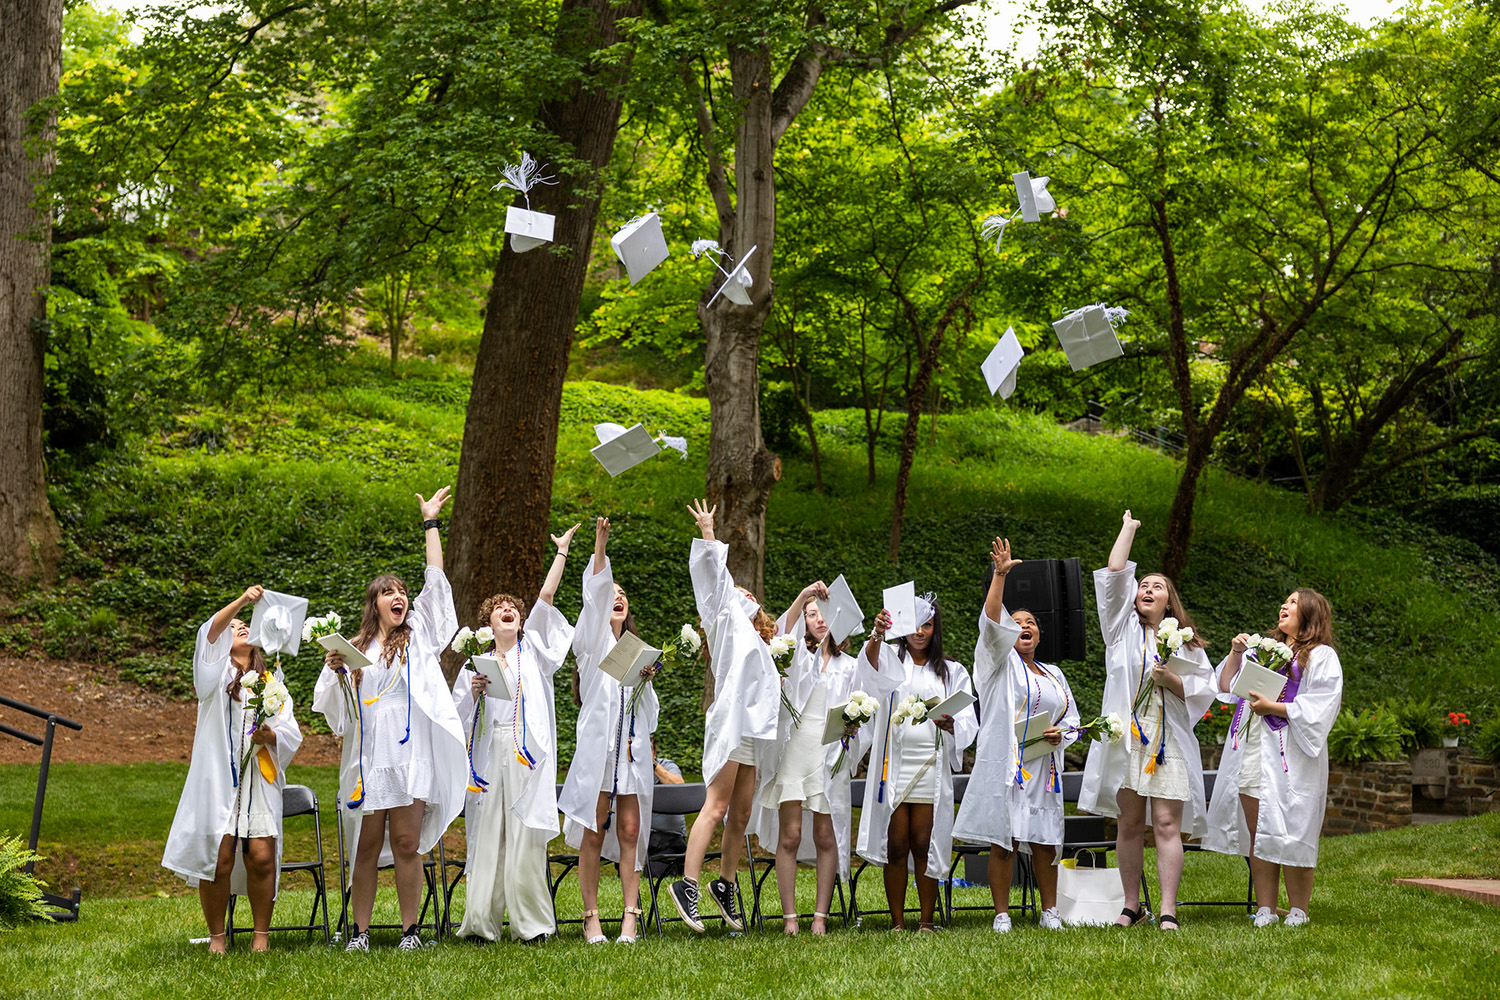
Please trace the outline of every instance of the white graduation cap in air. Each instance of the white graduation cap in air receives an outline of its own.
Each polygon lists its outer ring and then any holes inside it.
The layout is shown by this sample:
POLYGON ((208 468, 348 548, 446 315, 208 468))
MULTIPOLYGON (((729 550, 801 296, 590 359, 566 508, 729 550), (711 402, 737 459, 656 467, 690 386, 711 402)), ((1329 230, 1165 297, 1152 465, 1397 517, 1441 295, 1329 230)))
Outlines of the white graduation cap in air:
POLYGON ((594 426, 600 444, 591 449, 591 453, 613 478, 659 453, 661 448, 640 423, 627 428, 615 423, 602 423, 594 426))
POLYGON ((993 395, 997 392, 1005 399, 1010 398, 1016 387, 1017 370, 1024 353, 1012 327, 1008 327, 1005 333, 986 358, 981 367, 989 389, 993 395))
POLYGON ((631 285, 635 284, 669 257, 669 252, 657 213, 651 212, 628 223, 611 238, 611 247, 627 271, 631 285))
POLYGON ((264 589, 261 597, 255 604, 249 628, 248 643, 262 649, 265 654, 295 656, 300 644, 302 628, 308 607, 308 599, 264 589))
POLYGON ((1059 341, 1075 371, 1124 355, 1112 324, 1128 316, 1128 311, 1122 307, 1106 307, 1100 302, 1073 311, 1053 323, 1059 341))
POLYGON ((538 184, 557 184, 555 177, 541 175, 546 165, 539 165, 530 154, 524 152, 520 164, 506 166, 503 171, 504 177, 492 190, 504 187, 519 191, 526 200, 526 209, 511 205, 507 209, 505 232, 511 235, 511 247, 514 252, 521 253, 550 242, 553 237, 555 217, 547 213, 532 211, 529 204, 529 189, 538 184))
MULTIPOLYGON (((728 272, 715 260, 716 266, 725 279, 707 305, 711 307, 721 293, 737 304, 747 306, 752 304, 750 293, 754 280, 748 271, 747 263, 759 247, 757 245, 752 247, 728 272)), ((696 240, 692 245, 690 253, 696 258, 708 252, 716 253, 728 260, 732 260, 729 254, 723 250, 715 240, 696 240)))
POLYGON ((1055 200, 1045 188, 1051 177, 1032 178, 1027 171, 1019 171, 1012 175, 1019 202, 1018 210, 1008 217, 996 214, 986 218, 981 226, 981 236, 986 239, 994 236, 996 240, 995 248, 998 254, 1006 227, 1019 215, 1025 222, 1039 222, 1041 213, 1049 213, 1056 210, 1055 200))

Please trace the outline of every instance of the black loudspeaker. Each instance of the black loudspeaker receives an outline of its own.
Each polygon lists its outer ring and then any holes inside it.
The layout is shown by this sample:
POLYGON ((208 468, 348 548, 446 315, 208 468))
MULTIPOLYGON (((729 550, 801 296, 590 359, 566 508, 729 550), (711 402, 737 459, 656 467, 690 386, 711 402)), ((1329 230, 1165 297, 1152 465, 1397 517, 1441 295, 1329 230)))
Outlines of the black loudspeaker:
POLYGON ((1013 613, 1024 608, 1035 616, 1042 633, 1036 657, 1045 662, 1086 660, 1085 610, 1080 559, 1025 559, 1007 575, 1004 596, 1005 607, 1013 613))

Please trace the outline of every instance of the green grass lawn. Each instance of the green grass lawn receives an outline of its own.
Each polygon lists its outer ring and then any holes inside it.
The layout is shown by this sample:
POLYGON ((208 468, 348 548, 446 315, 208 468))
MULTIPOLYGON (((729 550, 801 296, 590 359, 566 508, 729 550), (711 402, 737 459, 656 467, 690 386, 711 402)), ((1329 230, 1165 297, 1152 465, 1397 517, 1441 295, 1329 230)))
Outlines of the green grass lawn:
MULTIPOLYGON (((402 955, 380 935, 370 956, 346 956, 292 934, 277 937, 271 957, 251 956, 245 943, 227 959, 215 960, 187 939, 205 934, 194 894, 159 896, 149 869, 111 883, 114 891, 148 898, 121 898, 103 893, 104 878, 85 890, 82 921, 73 925, 31 925, 0 937, 0 998, 199 996, 440 995, 743 997, 909 996, 980 997, 1482 997, 1500 994, 1500 908, 1394 885, 1403 876, 1493 877, 1500 873, 1500 813, 1448 824, 1324 840, 1311 926, 1256 931, 1231 908, 1184 908, 1182 934, 1171 938, 1151 928, 1044 932, 1024 920, 1008 938, 995 937, 983 912, 959 913, 953 928, 935 937, 888 934, 886 918, 872 915, 860 929, 838 929, 827 939, 786 941, 769 929, 729 941, 720 931, 698 938, 677 924, 633 949, 585 946, 575 925, 540 949, 448 943, 418 955, 402 955)), ((42 836, 86 859, 117 847, 142 866, 155 865, 180 785, 183 765, 75 766, 57 768, 42 836)), ((1244 889, 1244 863, 1237 859, 1197 852, 1188 856, 1183 897, 1230 899, 1244 889)), ((0 830, 25 830, 34 768, 0 767, 0 830)), ((280 919, 304 913, 312 895, 289 882, 277 907, 280 919)), ((327 792, 332 786, 333 768, 303 768, 290 776, 327 792)), ((574 878, 559 892, 559 914, 576 917, 580 907, 574 878)), ((601 895, 606 913, 619 913, 618 882, 606 877, 601 895)), ((873 871, 860 884, 866 909, 884 898, 873 871)), ((812 873, 799 876, 799 909, 812 909, 812 873)), ((988 889, 960 889, 955 902, 984 905, 988 889)), ((376 919, 394 919, 394 892, 384 890, 376 919)), ((289 853, 311 843, 289 831, 289 853)))

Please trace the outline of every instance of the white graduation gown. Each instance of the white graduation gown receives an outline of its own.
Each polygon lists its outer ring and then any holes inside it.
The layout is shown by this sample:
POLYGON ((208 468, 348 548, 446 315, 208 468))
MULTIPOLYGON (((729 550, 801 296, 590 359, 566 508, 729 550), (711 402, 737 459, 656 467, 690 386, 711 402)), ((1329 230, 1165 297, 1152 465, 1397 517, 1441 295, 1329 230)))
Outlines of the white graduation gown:
MULTIPOLYGON (((1263 727, 1259 741, 1261 781, 1255 855, 1271 863, 1303 867, 1316 866, 1319 840, 1325 816, 1329 761, 1326 738, 1341 709, 1343 676, 1338 652, 1323 644, 1309 652, 1295 699, 1287 706, 1287 726, 1277 733, 1263 727)), ((1232 733, 1226 742, 1209 814, 1209 831, 1203 846, 1220 853, 1248 855, 1250 838, 1238 791, 1238 780, 1244 752, 1243 740, 1235 747, 1232 733)), ((1251 713, 1249 725, 1265 727, 1264 719, 1251 713)))
MULTIPOLYGON (((1136 564, 1132 561, 1120 572, 1098 569, 1094 574, 1099 619, 1106 650, 1105 660, 1106 676, 1100 714, 1116 713, 1126 724, 1125 738, 1116 743, 1090 741, 1078 804, 1079 810, 1101 816, 1118 817, 1119 809, 1116 797, 1129 766, 1129 722, 1145 646, 1155 649, 1156 633, 1142 624, 1134 606, 1137 590, 1136 564)), ((1199 664, 1197 672, 1182 678, 1185 698, 1165 691, 1165 715, 1168 728, 1183 754, 1189 781, 1190 800, 1184 804, 1181 829, 1195 840, 1204 837, 1208 830, 1201 756, 1193 729, 1212 701, 1218 686, 1205 652, 1197 647, 1185 649, 1180 655, 1199 664)), ((1152 812, 1148 805, 1145 823, 1151 824, 1152 812)))
MULTIPOLYGON (((585 830, 596 831, 598 795, 612 776, 605 773, 617 745, 623 747, 617 762, 623 784, 625 770, 629 768, 641 821, 634 867, 640 871, 646 862, 652 813, 654 777, 650 737, 659 722, 659 702, 654 684, 648 684, 633 715, 627 708, 635 688, 626 686, 598 667, 617 642, 611 626, 614 598, 614 583, 610 561, 596 574, 591 557, 583 571, 583 605, 573 637, 573 649, 578 665, 582 704, 576 724, 576 747, 557 804, 564 815, 563 830, 568 845, 579 849, 585 830)), ((603 856, 619 863, 620 853, 616 825, 611 822, 602 847, 603 856)))
MULTIPOLYGON (((819 682, 826 684, 826 708, 831 709, 847 702, 852 691, 860 690, 872 694, 874 672, 863 658, 840 653, 834 655, 823 670, 821 647, 810 651, 805 644, 805 619, 799 611, 789 624, 785 616, 778 623, 779 632, 789 635, 796 644, 784 691, 799 713, 803 713, 819 682)), ((836 840, 840 878, 847 882, 850 876, 852 818, 851 777, 870 744, 874 719, 859 728, 837 776, 831 771, 843 748, 838 741, 823 747, 823 791, 828 800, 836 840)), ((761 805, 762 790, 775 783, 783 754, 793 733, 791 714, 782 706, 779 714, 777 739, 770 766, 758 771, 755 802, 749 827, 765 851, 775 852, 779 838, 779 809, 761 805)), ((811 811, 804 809, 798 860, 815 861, 811 811)), ((814 726, 821 735, 825 720, 803 717, 803 726, 814 726)))
POLYGON ((706 714, 702 764, 705 785, 711 783, 744 738, 755 739, 757 769, 768 768, 777 735, 780 704, 780 679, 768 647, 745 612, 727 566, 727 544, 695 538, 690 553, 690 571, 697 609, 706 634, 714 682, 714 699, 706 714))
POLYGON ((1001 620, 994 622, 982 610, 979 616, 979 636, 976 642, 973 679, 976 687, 981 720, 978 733, 974 768, 954 825, 954 838, 970 843, 993 844, 1010 849, 1010 797, 1006 790, 1013 780, 1016 745, 1013 726, 1008 721, 1015 717, 1014 697, 1009 674, 1009 658, 1021 630, 1003 608, 1001 620))
MULTIPOLYGON (((418 847, 420 854, 429 852, 463 808, 467 774, 464 732, 438 658, 458 628, 451 589, 442 569, 427 566, 422 590, 413 602, 408 615, 412 628, 407 654, 411 702, 410 739, 428 741, 434 771, 432 796, 426 800, 418 847)), ((351 871, 357 851, 359 826, 365 810, 350 806, 360 785, 362 771, 372 768, 373 740, 361 740, 361 717, 349 717, 338 675, 325 666, 316 682, 313 708, 324 715, 334 734, 342 738, 338 815, 342 823, 351 871)), ((393 863, 388 830, 378 863, 386 865, 393 863)), ((379 655, 379 642, 372 641, 365 653, 376 661, 379 655)), ((364 691, 362 697, 373 697, 376 692, 364 691)))
MULTIPOLYGON (((208 640, 212 619, 200 625, 195 646, 193 680, 199 704, 192 754, 186 779, 160 864, 184 879, 190 887, 214 879, 221 840, 236 807, 237 790, 233 780, 249 747, 241 748, 238 734, 245 692, 239 701, 231 699, 226 690, 236 671, 229 659, 235 635, 227 627, 213 643, 208 640)), ((276 780, 268 783, 260 774, 257 759, 251 758, 248 777, 255 794, 264 794, 279 830, 281 826, 286 769, 303 739, 289 698, 279 714, 266 722, 278 737, 274 748, 268 748, 276 767, 276 780)), ((231 882, 233 893, 246 893, 246 876, 242 854, 237 848, 231 882)), ((278 888, 283 837, 275 838, 278 888)))
MULTIPOLYGON (((1065 811, 1060 777, 1065 769, 1064 753, 1079 737, 1068 729, 1080 725, 1078 706, 1063 672, 1055 666, 1038 661, 1036 666, 1045 672, 1045 677, 1031 672, 1017 652, 1009 656, 1012 696, 1016 709, 1015 722, 1019 723, 1029 715, 1046 711, 1052 724, 1064 729, 1061 743, 1047 755, 1027 762, 1024 770, 1030 775, 1020 784, 1016 784, 1014 762, 1009 787, 1011 831, 1018 850, 1029 853, 1029 843, 1059 846, 1063 843, 1065 811), (1053 774, 1058 782, 1054 789, 1053 774)), ((1033 729, 1030 736, 1041 735, 1033 729)))
MULTIPOLYGON (((900 767, 903 736, 912 727, 908 722, 893 723, 890 716, 909 691, 915 671, 929 671, 928 665, 917 666, 909 659, 900 659, 894 646, 881 644, 879 669, 871 677, 879 687, 870 693, 880 701, 880 709, 870 729, 873 740, 858 838, 858 854, 871 863, 884 866, 887 862, 887 847, 890 818, 895 808, 901 804, 907 790, 894 787, 900 767)), ((940 733, 941 751, 938 756, 937 800, 933 803, 933 824, 926 875, 936 879, 947 878, 951 863, 954 824, 953 773, 962 769, 964 750, 974 742, 979 727, 971 704, 954 716, 954 734, 940 733)), ((970 675, 963 665, 948 659, 948 677, 943 687, 947 697, 962 689, 973 693, 970 675)))

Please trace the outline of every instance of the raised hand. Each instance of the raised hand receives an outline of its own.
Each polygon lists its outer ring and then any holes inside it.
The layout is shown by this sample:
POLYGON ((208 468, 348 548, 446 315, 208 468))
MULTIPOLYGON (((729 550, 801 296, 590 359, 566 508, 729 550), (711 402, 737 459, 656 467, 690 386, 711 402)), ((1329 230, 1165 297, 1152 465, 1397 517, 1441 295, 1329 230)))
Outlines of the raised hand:
POLYGON ((829 596, 829 591, 827 586, 823 581, 819 580, 809 585, 803 590, 803 599, 811 598, 819 600, 827 600, 829 596))
POLYGON ((1012 558, 1009 540, 997 537, 993 540, 991 555, 995 573, 999 575, 1007 574, 1011 569, 1020 564, 1022 560, 1012 558))
POLYGON ((877 614, 872 627, 871 634, 872 638, 879 640, 883 640, 885 635, 892 623, 892 617, 887 610, 883 609, 877 614))
POLYGON ((601 553, 605 551, 610 533, 611 524, 607 517, 598 517, 596 520, 595 543, 595 551, 601 553))
POLYGON ((714 540, 714 516, 717 509, 717 504, 710 507, 705 499, 703 500, 694 500, 688 509, 705 540, 714 540))
POLYGON ((442 508, 451 497, 451 486, 443 486, 429 500, 423 498, 421 494, 414 494, 419 502, 420 511, 424 520, 436 519, 442 508))
POLYGON ((1236 653, 1243 653, 1248 649, 1249 643, 1249 634, 1242 633, 1233 637, 1232 644, 1232 650, 1236 653))
POLYGON ((1137 529, 1141 526, 1141 522, 1133 518, 1130 509, 1126 509, 1122 518, 1122 526, 1133 531, 1137 529))
POLYGON ((566 556, 569 550, 572 538, 581 525, 581 523, 576 523, 560 536, 554 535, 550 536, 560 555, 566 556))
POLYGON ((262 586, 258 585, 253 585, 245 589, 241 599, 242 603, 246 603, 253 604, 259 601, 263 595, 264 590, 262 586))

